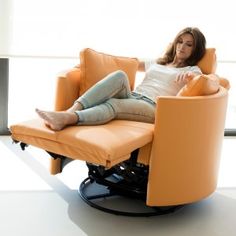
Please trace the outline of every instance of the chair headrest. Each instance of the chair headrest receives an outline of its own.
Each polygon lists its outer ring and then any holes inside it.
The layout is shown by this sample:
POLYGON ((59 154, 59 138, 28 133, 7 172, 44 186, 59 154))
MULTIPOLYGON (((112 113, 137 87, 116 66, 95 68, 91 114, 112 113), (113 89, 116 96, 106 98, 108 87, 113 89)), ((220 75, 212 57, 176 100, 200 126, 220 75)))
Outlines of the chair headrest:
POLYGON ((216 49, 214 48, 207 48, 205 53, 202 59, 198 62, 198 66, 199 66, 203 74, 214 74, 216 70, 217 63, 216 58, 216 52, 215 54, 216 49))

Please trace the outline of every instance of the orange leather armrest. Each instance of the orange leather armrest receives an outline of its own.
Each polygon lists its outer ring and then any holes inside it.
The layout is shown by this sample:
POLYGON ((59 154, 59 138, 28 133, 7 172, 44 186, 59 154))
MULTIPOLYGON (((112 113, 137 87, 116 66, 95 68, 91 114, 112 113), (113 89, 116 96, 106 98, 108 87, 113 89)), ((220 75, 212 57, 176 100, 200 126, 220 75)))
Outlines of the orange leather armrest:
POLYGON ((228 79, 221 77, 220 76, 219 81, 220 85, 227 89, 228 90, 229 90, 231 86, 230 87, 230 83, 228 79))
POLYGON ((219 162, 222 140, 224 133, 224 125, 227 103, 228 92, 225 88, 221 87, 217 94, 205 96, 183 97, 160 97, 157 102, 158 108, 157 108, 153 142, 149 165, 149 176, 147 200, 147 204, 151 206, 158 206, 176 205, 195 201, 203 198, 213 192, 216 187, 219 162))
POLYGON ((66 71, 62 72, 58 75, 56 84, 55 103, 55 109, 56 111, 60 111, 68 109, 74 102, 79 96, 79 92, 80 88, 79 84, 80 82, 80 70, 79 66, 77 66, 73 68, 66 71))

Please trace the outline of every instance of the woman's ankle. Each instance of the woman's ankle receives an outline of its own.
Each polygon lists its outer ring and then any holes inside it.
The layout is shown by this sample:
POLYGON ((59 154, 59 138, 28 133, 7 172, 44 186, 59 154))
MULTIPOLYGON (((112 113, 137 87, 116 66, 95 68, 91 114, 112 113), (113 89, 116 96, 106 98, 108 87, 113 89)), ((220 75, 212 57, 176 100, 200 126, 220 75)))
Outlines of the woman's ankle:
POLYGON ((70 113, 66 113, 68 114, 67 119, 67 125, 73 125, 77 124, 79 120, 79 116, 74 112, 68 112, 70 113))
POLYGON ((66 110, 69 112, 74 113, 74 112, 79 110, 83 110, 83 107, 81 103, 76 101, 69 109, 66 110))

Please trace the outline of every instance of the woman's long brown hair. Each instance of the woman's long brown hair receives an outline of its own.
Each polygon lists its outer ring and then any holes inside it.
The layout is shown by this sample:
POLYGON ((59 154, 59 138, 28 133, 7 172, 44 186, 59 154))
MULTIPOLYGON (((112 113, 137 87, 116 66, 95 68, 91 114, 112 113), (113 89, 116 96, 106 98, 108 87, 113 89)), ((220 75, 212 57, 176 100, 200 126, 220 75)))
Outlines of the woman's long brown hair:
POLYGON ((186 28, 185 28, 178 33, 174 40, 170 45, 166 51, 163 57, 157 59, 157 63, 160 64, 165 65, 172 62, 173 61, 176 54, 176 46, 178 42, 180 37, 184 34, 191 34, 194 40, 194 45, 193 50, 191 55, 186 61, 186 65, 191 66, 193 66, 197 64, 204 55, 206 50, 206 41, 205 37, 201 31, 198 28, 194 27, 188 27, 186 28))

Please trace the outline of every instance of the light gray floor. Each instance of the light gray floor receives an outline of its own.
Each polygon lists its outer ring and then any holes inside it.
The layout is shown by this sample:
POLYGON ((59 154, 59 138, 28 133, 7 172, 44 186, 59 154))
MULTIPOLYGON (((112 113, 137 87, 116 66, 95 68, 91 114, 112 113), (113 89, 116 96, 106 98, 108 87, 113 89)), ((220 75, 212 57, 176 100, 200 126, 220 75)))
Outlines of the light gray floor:
POLYGON ((233 155, 236 142, 235 138, 226 138, 224 141, 219 179, 219 185, 215 193, 203 201, 193 204, 182 209, 171 215, 136 218, 111 215, 97 210, 90 207, 83 202, 78 195, 77 191, 79 183, 87 175, 87 170, 83 162, 75 161, 69 164, 60 175, 51 176, 48 171, 48 155, 43 151, 33 147, 28 147, 25 151, 21 151, 18 145, 12 144, 11 139, 7 136, 0 136, 0 236, 7 236, 73 236, 91 235, 93 236, 120 235, 153 236, 159 235, 188 236, 236 236, 236 174, 234 170, 236 162, 233 155))

